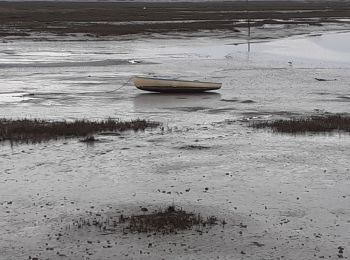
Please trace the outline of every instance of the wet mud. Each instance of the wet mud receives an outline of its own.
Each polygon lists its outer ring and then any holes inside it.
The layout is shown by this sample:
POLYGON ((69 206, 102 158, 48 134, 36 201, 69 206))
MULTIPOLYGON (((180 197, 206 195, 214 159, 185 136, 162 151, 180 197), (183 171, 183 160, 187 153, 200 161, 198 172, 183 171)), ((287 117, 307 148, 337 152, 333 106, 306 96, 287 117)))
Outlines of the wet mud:
POLYGON ((290 119, 297 116, 320 115, 328 113, 350 113, 348 100, 349 90, 348 27, 342 23, 341 30, 301 25, 295 30, 275 28, 253 29, 253 33, 279 39, 253 42, 248 54, 248 43, 240 37, 229 39, 225 33, 175 34, 153 34, 151 38, 140 34, 134 40, 119 38, 106 41, 78 41, 67 36, 61 41, 51 35, 50 41, 33 41, 29 39, 6 39, 1 42, 0 63, 0 118, 21 118, 25 117, 61 120, 118 118, 122 120, 142 119, 161 122, 163 127, 142 132, 107 133, 93 136, 99 141, 88 143, 77 140, 60 140, 37 144, 13 145, 0 142, 0 258, 9 259, 281 259, 348 259, 350 255, 349 216, 350 184, 349 179, 350 135, 323 135, 309 134, 298 136, 275 134, 263 129, 253 129, 248 126, 254 120, 290 119), (79 229, 74 223, 93 223, 94 219, 105 220, 114 217, 147 214, 174 204, 187 212, 199 214, 204 218, 215 216, 227 223, 206 229, 193 229, 180 231, 176 234, 130 233, 117 229, 110 232, 98 226, 84 225, 79 229), (143 93, 131 85, 130 78, 135 75, 160 76, 189 79, 221 81, 223 85, 219 92, 197 95, 143 93), (53 66, 76 61, 80 66, 53 66), (296 31, 306 35, 290 37, 296 31), (338 79, 334 81, 319 81, 314 79, 338 79))
MULTIPOLYGON (((278 28, 297 29, 299 25, 320 27, 328 23, 349 23, 350 5, 345 1, 334 1, 330 2, 320 1, 293 2, 277 1, 272 2, 264 1, 253 1, 248 4, 240 1, 224 2, 202 2, 180 3, 170 2, 166 3, 146 2, 106 2, 102 3, 94 2, 90 3, 66 2, 52 2, 48 4, 39 2, 34 3, 18 2, 0 2, 0 20, 1 24, 0 37, 27 37, 36 33, 49 34, 65 37, 71 35, 83 35, 89 38, 103 38, 107 36, 133 35, 141 33, 147 34, 176 32, 197 32, 203 30, 223 30, 239 35, 242 29, 247 27, 247 17, 251 18, 250 25, 257 28, 263 28, 264 31, 278 28), (17 23, 19 18, 22 23, 17 23)), ((272 34, 259 37, 265 39, 275 38, 272 34)))

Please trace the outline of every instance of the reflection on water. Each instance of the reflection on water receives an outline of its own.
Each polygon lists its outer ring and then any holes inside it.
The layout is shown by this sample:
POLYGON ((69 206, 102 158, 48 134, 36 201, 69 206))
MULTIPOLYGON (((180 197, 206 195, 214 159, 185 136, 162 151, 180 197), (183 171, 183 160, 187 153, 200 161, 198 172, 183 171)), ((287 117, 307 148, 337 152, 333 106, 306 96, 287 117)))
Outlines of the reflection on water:
POLYGON ((311 37, 306 37, 289 38, 275 41, 263 44, 257 46, 260 51, 265 52, 286 56, 290 57, 290 58, 307 59, 315 60, 325 62, 334 62, 346 64, 350 64, 350 32, 341 33, 336 33, 321 34, 311 37))
POLYGON ((208 92, 204 93, 176 93, 172 94, 168 93, 144 93, 136 95, 133 99, 134 103, 134 107, 136 111, 141 112, 145 110, 164 108, 192 107, 209 107, 214 104, 220 101, 221 97, 221 94, 214 92, 208 92))
POLYGON ((325 34, 320 36, 313 39, 311 40, 315 42, 315 43, 323 48, 335 51, 337 52, 341 52, 345 53, 350 54, 350 33, 348 32, 346 33, 325 34))
POLYGON ((29 115, 55 117, 94 117, 105 118, 111 116, 127 118, 137 116, 146 117, 166 113, 180 120, 184 112, 199 112, 200 116, 209 116, 230 114, 235 109, 248 112, 253 109, 284 110, 307 110, 320 109, 343 112, 348 110, 347 99, 334 97, 348 95, 348 71, 350 63, 350 33, 328 33, 322 36, 322 32, 309 30, 313 37, 293 37, 277 40, 249 41, 252 46, 251 53, 247 55, 247 42, 241 39, 206 37, 208 38, 142 39, 132 41, 60 42, 42 42, 34 44, 24 41, 0 42, 0 53, 0 115, 5 116, 25 116, 29 115), (119 89, 134 75, 153 75, 175 77, 191 80, 195 78, 211 81, 221 81, 224 87, 217 92, 197 94, 162 94, 141 92, 132 86, 119 89), (308 93, 313 92, 333 93, 333 97, 327 98, 338 102, 320 102, 319 97, 308 93), (338 79, 331 82, 317 81, 316 79, 338 79), (131 61, 142 61, 135 66, 131 61), (20 109, 12 109, 17 104, 20 109))
POLYGON ((28 93, 0 93, 0 104, 9 103, 15 103, 27 100, 30 98, 24 95, 28 93))

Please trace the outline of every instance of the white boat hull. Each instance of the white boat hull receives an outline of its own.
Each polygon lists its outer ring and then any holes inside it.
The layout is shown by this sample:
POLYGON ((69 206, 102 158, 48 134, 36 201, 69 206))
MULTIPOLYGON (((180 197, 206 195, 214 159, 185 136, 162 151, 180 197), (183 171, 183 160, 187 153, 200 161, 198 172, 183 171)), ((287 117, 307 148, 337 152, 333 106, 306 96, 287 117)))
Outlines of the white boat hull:
POLYGON ((134 84, 138 89, 147 91, 158 92, 200 92, 220 89, 222 85, 221 83, 206 82, 194 81, 176 80, 160 79, 154 78, 138 77, 134 77, 133 80, 134 84))

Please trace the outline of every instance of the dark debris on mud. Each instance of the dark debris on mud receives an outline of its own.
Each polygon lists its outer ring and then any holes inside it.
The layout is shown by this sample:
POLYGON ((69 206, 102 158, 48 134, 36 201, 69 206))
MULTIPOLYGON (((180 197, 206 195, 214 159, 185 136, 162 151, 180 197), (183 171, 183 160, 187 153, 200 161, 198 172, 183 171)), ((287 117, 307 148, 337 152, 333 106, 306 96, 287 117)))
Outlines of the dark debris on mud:
POLYGON ((196 145, 187 145, 179 147, 179 149, 186 150, 206 150, 211 148, 210 146, 196 145))
POLYGON ((315 133, 322 133, 338 131, 341 132, 350 132, 350 116, 343 115, 337 114, 329 114, 331 115, 313 116, 304 118, 286 119, 282 119, 273 121, 261 122, 253 122, 250 126, 258 129, 263 128, 272 128, 273 132, 284 133, 296 134, 315 133))
POLYGON ((191 213, 185 211, 181 209, 177 209, 173 206, 169 206, 166 210, 162 211, 162 210, 154 212, 150 214, 140 215, 134 215, 127 219, 128 223, 127 224, 126 229, 132 232, 142 233, 155 232, 159 232, 164 234, 169 233, 174 233, 177 231, 186 230, 190 229, 194 226, 200 226, 215 225, 218 221, 216 217, 212 216, 205 219, 199 214, 191 213))
POLYGON ((158 210, 148 214, 148 208, 141 208, 142 213, 137 215, 125 216, 124 215, 103 217, 99 213, 92 219, 80 219, 74 222, 72 225, 78 229, 93 227, 97 227, 102 231, 108 233, 120 233, 124 234, 133 233, 146 233, 169 234, 176 234, 180 231, 189 230, 195 227, 202 228, 220 224, 224 225, 226 224, 225 220, 220 220, 214 216, 210 216, 205 218, 199 214, 188 212, 182 209, 178 209, 174 206, 170 206, 163 210, 158 210))
POLYGON ((97 139, 93 136, 89 136, 85 137, 85 138, 80 140, 80 142, 87 143, 93 143, 99 140, 97 139))
POLYGON ((18 143, 38 143, 51 140, 56 140, 60 138, 85 137, 86 141, 90 141, 89 136, 98 133, 108 131, 120 132, 129 130, 138 131, 142 131, 148 128, 153 128, 159 126, 160 124, 156 122, 143 120, 140 119, 128 121, 123 121, 110 119, 97 121, 93 121, 84 119, 70 122, 66 121, 51 121, 40 119, 8 119, 2 118, 0 121, 0 141, 8 141, 18 143))

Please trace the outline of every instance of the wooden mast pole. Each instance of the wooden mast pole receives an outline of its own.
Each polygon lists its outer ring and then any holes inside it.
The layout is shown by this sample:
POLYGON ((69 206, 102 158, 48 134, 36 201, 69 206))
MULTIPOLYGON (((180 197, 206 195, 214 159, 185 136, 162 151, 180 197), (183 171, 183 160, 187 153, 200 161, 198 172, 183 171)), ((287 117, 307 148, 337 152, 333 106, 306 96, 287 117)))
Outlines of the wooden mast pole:
POLYGON ((250 39, 251 35, 250 20, 249 4, 249 0, 246 0, 246 6, 247 18, 248 34, 248 40, 247 38, 248 44, 248 52, 250 52, 250 39))

